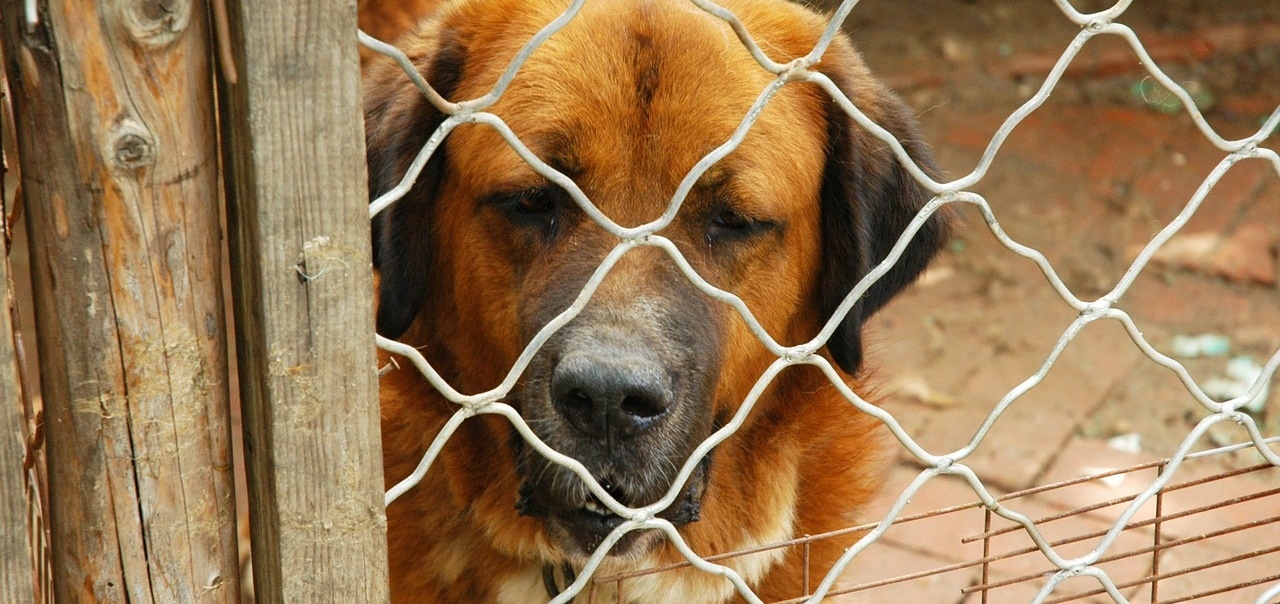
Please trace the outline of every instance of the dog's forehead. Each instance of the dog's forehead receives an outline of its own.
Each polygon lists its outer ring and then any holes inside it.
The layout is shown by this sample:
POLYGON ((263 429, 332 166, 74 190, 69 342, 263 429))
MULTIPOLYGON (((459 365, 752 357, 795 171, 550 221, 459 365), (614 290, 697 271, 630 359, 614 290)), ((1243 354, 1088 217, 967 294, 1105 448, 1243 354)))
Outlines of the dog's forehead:
MULTIPOLYGON (((659 1, 642 3, 587 3, 578 16, 531 55, 493 110, 537 156, 599 195, 603 210, 622 191, 629 202, 648 200, 640 220, 652 219, 699 160, 730 139, 756 101, 775 77, 756 62, 724 21, 687 4, 659 1)), ((809 84, 789 84, 775 96, 754 123, 740 147, 703 178, 703 182, 730 180, 767 196, 767 191, 795 189, 795 174, 817 175, 821 172, 826 139, 821 92, 809 84)), ((513 189, 539 178, 490 128, 459 129, 456 155, 477 163, 468 172, 488 181, 475 183, 478 188, 513 189)), ((484 93, 505 66, 487 55, 508 53, 514 44, 508 39, 490 49, 473 44, 477 64, 469 70, 460 96, 484 93)), ((804 54, 821 32, 803 28, 788 40, 765 39, 777 54, 804 54)), ((536 2, 512 10, 533 13, 536 2)), ((509 29, 514 37, 529 26, 509 29)), ((546 18, 542 12, 527 18, 546 18)))

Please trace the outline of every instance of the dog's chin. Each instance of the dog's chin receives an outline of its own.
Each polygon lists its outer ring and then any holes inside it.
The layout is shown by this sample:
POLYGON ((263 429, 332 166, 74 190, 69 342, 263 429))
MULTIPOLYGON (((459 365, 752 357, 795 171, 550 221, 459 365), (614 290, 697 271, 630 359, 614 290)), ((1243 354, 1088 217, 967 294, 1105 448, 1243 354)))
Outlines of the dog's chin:
MULTIPOLYGON (((565 511, 548 518, 546 522, 549 535, 558 546, 567 561, 582 564, 599 549, 613 531, 623 524, 624 519, 603 508, 594 506, 565 511)), ((635 529, 622 534, 606 554, 609 558, 625 560, 639 559, 654 549, 663 539, 662 532, 650 529, 635 529)))

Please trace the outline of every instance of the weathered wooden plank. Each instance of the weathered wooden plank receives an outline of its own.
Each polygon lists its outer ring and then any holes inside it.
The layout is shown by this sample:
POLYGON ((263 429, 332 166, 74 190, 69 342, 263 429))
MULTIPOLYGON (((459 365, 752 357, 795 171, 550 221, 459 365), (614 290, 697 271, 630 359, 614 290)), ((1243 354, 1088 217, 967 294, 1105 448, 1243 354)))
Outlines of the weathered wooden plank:
POLYGON ((372 283, 354 3, 349 0, 311 0, 299 2, 228 2, 238 83, 225 87, 223 122, 228 143, 228 209, 251 512, 255 590, 261 602, 375 602, 387 600, 387 571, 372 313, 372 283))
MULTIPOLYGON (((28 539, 27 473, 24 464, 28 439, 23 403, 24 399, 20 377, 15 335, 17 320, 8 249, 3 235, 6 231, 6 217, 10 216, 4 200, 0 197, 0 602, 29 603, 35 600, 35 576, 32 571, 31 545, 28 539)), ((0 120, 0 140, 7 136, 5 120, 0 120)), ((6 190, 4 175, 0 173, 0 193, 6 190)))
POLYGON ((3 0, 4 44, 14 100, 31 245, 42 390, 45 404, 55 592, 60 602, 236 602, 238 586, 219 250, 217 161, 210 56, 204 3, 188 1, 52 0, 41 3, 40 25, 28 30, 21 0, 3 0))

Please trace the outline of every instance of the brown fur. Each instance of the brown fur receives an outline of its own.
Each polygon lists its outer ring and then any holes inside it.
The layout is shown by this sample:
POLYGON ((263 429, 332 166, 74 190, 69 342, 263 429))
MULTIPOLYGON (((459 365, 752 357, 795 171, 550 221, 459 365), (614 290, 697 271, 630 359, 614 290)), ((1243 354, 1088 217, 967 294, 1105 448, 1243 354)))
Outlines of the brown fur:
MULTIPOLYGON (((589 1, 579 16, 535 53, 493 109, 537 155, 571 176, 593 202, 620 225, 635 226, 660 216, 680 181, 700 158, 727 139, 772 76, 759 67, 723 22, 682 1, 589 1)), ((791 83, 771 101, 741 146, 702 178, 673 223, 663 231, 705 279, 741 297, 770 334, 785 345, 811 340, 853 284, 880 260, 927 197, 879 141, 854 126, 818 86, 791 83), (743 237, 713 224, 726 203, 735 211, 777 225, 743 237)), ((379 330, 417 347, 454 388, 472 394, 497 386, 541 323, 569 304, 616 238, 585 220, 566 197, 556 197, 558 222, 538 232, 492 199, 546 185, 488 126, 464 125, 453 132, 410 193, 376 220, 380 277, 379 330)), ((883 466, 880 425, 845 401, 817 369, 800 365, 785 370, 766 391, 737 433, 712 452, 698 519, 679 528, 689 546, 704 556, 847 526, 874 492, 883 466)), ((387 508, 393 599, 398 602, 535 602, 548 600, 540 579, 543 565, 582 561, 555 539, 542 519, 516 514, 526 459, 507 420, 494 416, 468 418, 421 484, 387 508)), ((695 444, 732 415, 774 356, 761 347, 737 313, 693 290, 664 253, 642 247, 623 257, 582 314, 547 346, 564 350, 578 331, 618 323, 640 343, 627 342, 680 372, 682 350, 659 337, 673 330, 709 347, 711 394, 693 402, 686 428, 695 444), (646 308, 664 319, 661 328, 643 316, 646 308)), ((475 0, 447 3, 420 28, 398 42, 429 80, 454 101, 485 95, 519 48, 566 4, 549 0, 475 0)), ((372 196, 393 186, 441 118, 390 61, 374 61, 365 76, 366 114, 372 196)), ((382 381, 383 440, 387 486, 407 477, 455 408, 402 360, 382 381)), ((819 65, 869 117, 895 133, 926 168, 930 161, 902 104, 873 79, 847 41, 839 37, 819 65)), ((774 0, 725 0, 768 54, 782 62, 808 53, 827 20, 796 5, 774 0)), ((851 374, 861 369, 861 322, 916 275, 946 237, 941 217, 924 228, 900 263, 851 313, 824 352, 851 374)), ((633 602, 724 602, 732 598, 727 580, 686 569, 627 587, 633 602)), ((799 548, 776 560, 766 555, 727 564, 742 571, 765 601, 801 595, 799 548)), ((606 561, 607 572, 684 560, 669 543, 660 542, 653 549, 606 561)), ((534 413, 531 383, 556 362, 538 357, 510 400, 527 415, 534 413)), ((852 540, 821 541, 810 553, 816 582, 852 540)), ((582 435, 550 428, 547 438, 575 445, 582 435)))
MULTIPOLYGON (((393 44, 403 35, 413 29, 423 17, 432 13, 443 0, 359 0, 357 17, 360 29, 374 38, 384 42, 393 44)), ((360 51, 362 66, 379 55, 361 45, 360 51)))

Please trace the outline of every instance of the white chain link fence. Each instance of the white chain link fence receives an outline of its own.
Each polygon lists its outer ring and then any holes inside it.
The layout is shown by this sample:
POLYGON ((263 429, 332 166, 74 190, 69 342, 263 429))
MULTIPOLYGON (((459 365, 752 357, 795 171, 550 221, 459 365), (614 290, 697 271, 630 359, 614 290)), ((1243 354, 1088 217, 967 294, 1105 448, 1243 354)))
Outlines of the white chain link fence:
MULTIPOLYGON (((818 62, 858 0, 845 0, 833 15, 823 35, 809 54, 780 64, 769 58, 734 14, 708 0, 689 1, 729 24, 743 45, 774 79, 762 90, 730 139, 701 159, 684 178, 659 219, 626 229, 602 213, 571 179, 535 156, 497 115, 486 111, 501 97, 527 58, 546 40, 572 20, 586 0, 574 0, 563 13, 528 41, 487 95, 452 103, 433 90, 399 49, 360 33, 361 44, 395 59, 432 105, 448 116, 417 155, 400 184, 370 204, 373 217, 407 193, 430 158, 453 129, 466 122, 492 127, 536 172, 565 190, 580 209, 619 239, 570 306, 534 336, 497 388, 471 395, 457 391, 413 347, 379 336, 377 341, 382 350, 408 358, 435 388, 458 407, 411 475, 385 493, 387 506, 421 481, 448 440, 466 419, 483 413, 504 416, 535 451, 574 472, 609 510, 625 519, 596 550, 572 584, 551 602, 563 604, 584 590, 608 550, 629 530, 660 529, 697 569, 725 577, 748 602, 761 602, 736 571, 709 561, 690 549, 671 522, 656 516, 673 503, 703 457, 737 431, 770 381, 790 365, 807 364, 819 367, 853 407, 880 420, 911 455, 927 468, 902 492, 884 518, 843 555, 805 601, 818 602, 831 591, 848 564, 888 530, 914 495, 932 478, 949 474, 963 478, 992 513, 1019 524, 1058 571, 1046 577, 1033 602, 1044 602, 1062 581, 1077 576, 1092 576, 1115 602, 1128 602, 1109 575, 1097 565, 1135 514, 1174 478, 1181 464, 1212 425, 1234 421, 1245 429, 1259 454, 1273 466, 1280 466, 1280 457, 1268 444, 1256 421, 1240 409, 1261 393, 1280 367, 1280 349, 1271 355, 1248 393, 1220 403, 1209 397, 1180 362, 1158 351, 1144 336, 1129 314, 1115 307, 1158 250, 1188 222, 1217 183, 1242 159, 1264 159, 1280 176, 1280 154, 1261 145, 1280 123, 1280 107, 1250 137, 1226 140, 1209 125, 1188 92, 1155 64, 1135 32, 1121 21, 1133 0, 1120 0, 1106 10, 1083 14, 1065 0, 1053 0, 1065 17, 1081 27, 1036 93, 1002 123, 972 172, 948 182, 935 182, 911 160, 901 143, 871 120, 824 75, 809 68, 818 62), (703 280, 661 231, 673 220, 693 186, 710 167, 737 148, 761 111, 781 88, 793 82, 810 82, 823 88, 860 126, 890 147, 912 176, 935 195, 900 237, 887 258, 855 286, 815 338, 797 346, 783 346, 767 333, 740 298, 703 280), (540 348, 556 331, 578 315, 621 256, 642 245, 663 249, 700 291, 733 307, 777 360, 760 376, 733 419, 697 446, 662 499, 640 509, 623 506, 576 460, 551 449, 528 426, 517 410, 503 401, 540 348), (984 196, 970 191, 984 177, 1005 141, 1024 119, 1043 105, 1073 60, 1094 36, 1115 35, 1128 43, 1153 78, 1174 94, 1201 132, 1223 155, 1174 220, 1162 228, 1146 245, 1110 291, 1094 300, 1082 299, 1072 292, 1042 253, 1008 237, 984 196), (829 363, 817 353, 860 297, 896 262, 925 221, 946 204, 970 204, 978 208, 992 234, 1011 252, 1034 261, 1053 290, 1078 314, 1035 373, 1001 397, 965 446, 953 451, 929 451, 916 442, 893 415, 850 390, 829 363), (1186 436, 1162 473, 1126 507, 1091 552, 1071 558, 1062 556, 1030 518, 1002 504, 964 461, 987 440, 988 432, 1006 410, 1043 380, 1063 352, 1088 324, 1101 320, 1119 321, 1133 342, 1150 360, 1172 371, 1207 413, 1186 436)), ((1280 598, 1279 583, 1255 600, 1261 604, 1280 598)))

